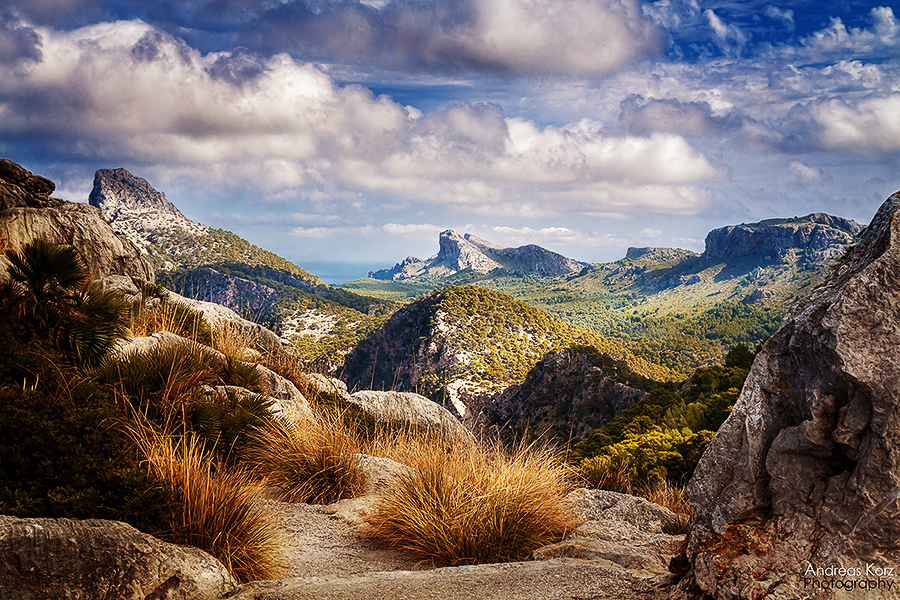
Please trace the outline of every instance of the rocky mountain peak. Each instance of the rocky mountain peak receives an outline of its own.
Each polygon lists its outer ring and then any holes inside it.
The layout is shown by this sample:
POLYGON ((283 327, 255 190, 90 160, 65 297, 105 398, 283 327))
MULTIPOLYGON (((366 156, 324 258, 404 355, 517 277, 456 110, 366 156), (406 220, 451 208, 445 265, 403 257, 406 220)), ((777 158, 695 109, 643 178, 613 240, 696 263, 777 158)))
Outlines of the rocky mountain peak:
POLYGON ((392 268, 372 272, 368 275, 376 279, 389 280, 405 280, 424 275, 447 276, 469 269, 476 273, 486 273, 501 268, 511 272, 549 276, 564 276, 581 271, 587 264, 566 257, 533 244, 512 248, 506 248, 468 233, 462 235, 452 230, 444 230, 439 236, 439 253, 428 259, 409 257, 392 268))
POLYGON ((853 243, 854 237, 862 231, 863 226, 851 220, 822 213, 813 213, 804 217, 764 220, 757 223, 728 226, 711 231, 706 238, 706 248, 702 258, 710 262, 730 261, 748 257, 755 257, 774 261, 782 259, 792 252, 801 251, 807 253, 807 258, 816 262, 823 262, 839 256, 843 249, 853 243))
POLYGON ((96 171, 92 190, 89 196, 89 203, 99 209, 110 222, 115 221, 126 211, 135 211, 151 209, 184 218, 181 212, 166 198, 165 194, 153 188, 145 179, 135 176, 122 167, 114 169, 103 169, 96 171))
MULTIPOLYGON (((152 267, 142 256, 138 248, 113 230, 97 209, 80 202, 69 202, 49 196, 55 189, 55 183, 47 178, 34 174, 9 159, 0 159, 0 248, 18 249, 32 240, 38 238, 56 244, 72 245, 77 249, 93 278, 98 279, 113 274, 135 276, 152 281, 154 274, 152 267)), ((5 258, 0 258, 0 272, 5 271, 5 258)))

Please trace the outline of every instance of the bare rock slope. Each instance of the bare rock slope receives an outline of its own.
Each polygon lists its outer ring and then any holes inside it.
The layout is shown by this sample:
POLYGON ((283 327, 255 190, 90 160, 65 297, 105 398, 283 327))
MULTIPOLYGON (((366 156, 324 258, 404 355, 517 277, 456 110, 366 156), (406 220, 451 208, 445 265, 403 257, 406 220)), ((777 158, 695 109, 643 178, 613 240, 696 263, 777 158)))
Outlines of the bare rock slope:
POLYGON ((900 191, 885 201, 857 244, 828 283, 794 307, 757 357, 738 402, 700 461, 688 490, 697 513, 685 556, 686 573, 672 597, 732 599, 756 598, 847 597, 847 584, 835 585, 836 579, 859 585, 882 582, 878 597, 886 597, 889 582, 897 595, 897 576, 889 575, 900 561, 900 510, 895 503, 900 487, 900 333, 900 191), (828 567, 847 569, 838 575, 828 567))

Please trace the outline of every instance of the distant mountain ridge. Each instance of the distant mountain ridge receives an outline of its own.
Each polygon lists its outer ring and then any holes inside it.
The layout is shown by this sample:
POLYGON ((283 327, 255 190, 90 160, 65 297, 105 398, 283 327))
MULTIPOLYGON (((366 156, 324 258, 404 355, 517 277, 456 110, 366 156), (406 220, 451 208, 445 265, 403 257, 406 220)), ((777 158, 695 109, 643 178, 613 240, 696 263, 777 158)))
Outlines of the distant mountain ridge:
POLYGON ((579 262, 533 244, 512 248, 503 247, 468 233, 461 235, 451 230, 445 230, 439 235, 439 252, 427 260, 410 256, 392 268, 370 272, 369 277, 382 280, 402 281, 425 275, 446 276, 469 270, 475 273, 488 273, 500 268, 511 274, 552 276, 562 276, 576 273, 587 267, 588 263, 579 262))

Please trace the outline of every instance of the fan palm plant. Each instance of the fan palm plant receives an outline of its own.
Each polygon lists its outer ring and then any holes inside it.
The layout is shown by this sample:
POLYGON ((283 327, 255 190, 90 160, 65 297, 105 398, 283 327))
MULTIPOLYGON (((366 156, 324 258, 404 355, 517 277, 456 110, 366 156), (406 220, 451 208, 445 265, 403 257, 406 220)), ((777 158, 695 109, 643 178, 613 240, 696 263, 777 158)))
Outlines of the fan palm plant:
POLYGON ((75 248, 71 246, 56 245, 36 238, 17 251, 7 250, 4 254, 9 262, 8 278, 0 284, 0 309, 31 328, 34 333, 51 338, 60 350, 72 351, 83 365, 90 367, 98 364, 101 358, 108 353, 117 339, 127 335, 126 313, 127 305, 116 293, 104 290, 99 283, 91 282, 88 270, 75 248))

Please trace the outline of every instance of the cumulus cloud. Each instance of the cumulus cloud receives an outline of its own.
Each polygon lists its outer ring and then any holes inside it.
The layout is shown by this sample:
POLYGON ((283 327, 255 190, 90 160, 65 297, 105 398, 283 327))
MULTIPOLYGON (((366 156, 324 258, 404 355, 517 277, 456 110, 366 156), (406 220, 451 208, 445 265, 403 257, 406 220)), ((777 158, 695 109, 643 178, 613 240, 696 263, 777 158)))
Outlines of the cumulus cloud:
POLYGON ((891 7, 874 7, 869 14, 872 25, 871 29, 857 28, 848 28, 840 18, 832 18, 830 26, 803 39, 802 43, 807 49, 820 54, 846 53, 849 51, 859 53, 872 53, 880 50, 895 51, 897 45, 900 41, 900 27, 891 7))
MULTIPOLYGON (((145 164, 169 165, 173 170, 191 168, 195 178, 205 173, 208 185, 253 187, 264 197, 278 201, 320 193, 325 186, 334 198, 352 197, 354 193, 390 193, 395 200, 460 206, 474 212, 542 217, 574 210, 592 214, 632 214, 643 211, 700 210, 703 194, 694 187, 726 178, 728 173, 679 135, 670 133, 616 135, 605 131, 601 123, 588 119, 561 126, 540 126, 527 119, 506 116, 499 106, 463 104, 423 115, 358 85, 340 86, 321 68, 281 53, 267 58, 242 49, 202 54, 179 39, 140 21, 98 24, 66 32, 36 26, 42 55, 37 59, 20 59, 17 68, 0 70, 0 136, 52 138, 53 151, 72 157, 116 156, 145 164)), ((296 236, 313 237, 327 235, 321 227, 305 226, 293 230, 296 236)))
POLYGON ((665 132, 686 135, 710 135, 740 128, 743 120, 730 112, 723 115, 714 115, 712 108, 708 102, 683 102, 676 99, 646 99, 638 95, 631 95, 622 102, 619 123, 629 132, 635 134, 648 134, 652 132, 665 132))
POLYGON ((795 159, 788 162, 788 168, 796 181, 802 183, 816 183, 821 181, 824 175, 822 170, 816 167, 811 167, 795 159))
POLYGON ((725 51, 735 51, 739 53, 749 40, 748 36, 737 26, 732 24, 728 24, 711 9, 707 9, 703 13, 714 35, 714 40, 721 49, 725 51))
POLYGON ((868 98, 855 103, 850 103, 840 99, 828 99, 811 103, 798 108, 793 114, 799 121, 804 122, 810 132, 808 141, 819 147, 835 150, 842 150, 862 153, 893 152, 900 150, 900 93, 894 93, 886 96, 868 98))
POLYGON ((259 19, 249 24, 243 34, 249 44, 292 49, 298 52, 365 63, 374 58, 390 61, 397 67, 439 66, 518 74, 551 73, 582 74, 602 74, 662 50, 664 39, 662 31, 644 15, 638 0, 462 0, 458 2, 418 2, 410 0, 396 0, 392 2, 350 2, 330 3, 296 2, 280 4, 270 10, 260 12, 259 19))

